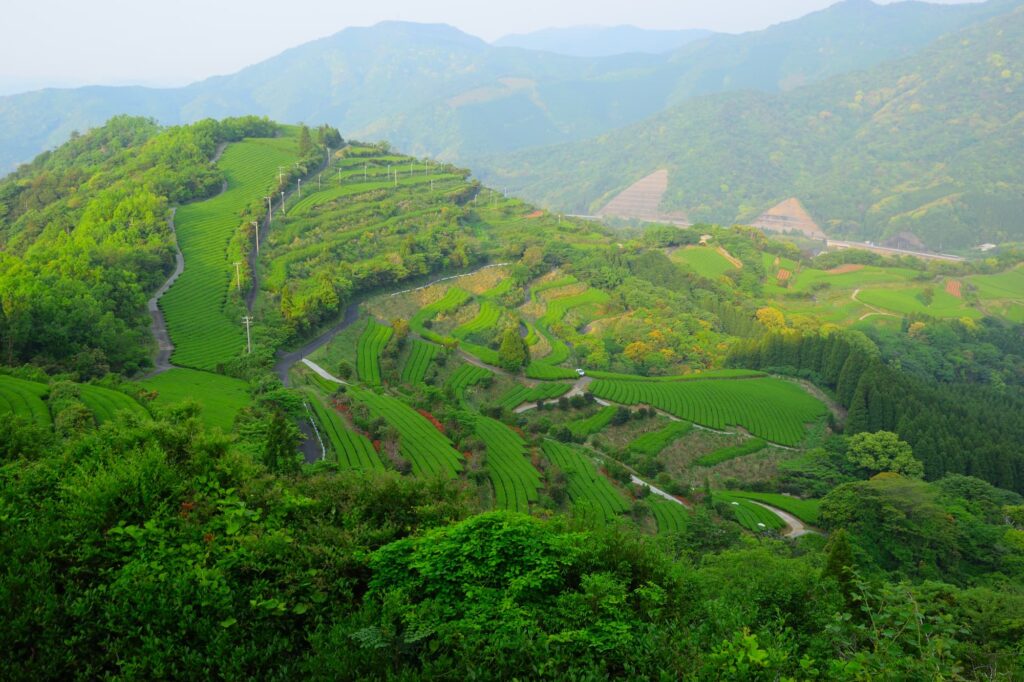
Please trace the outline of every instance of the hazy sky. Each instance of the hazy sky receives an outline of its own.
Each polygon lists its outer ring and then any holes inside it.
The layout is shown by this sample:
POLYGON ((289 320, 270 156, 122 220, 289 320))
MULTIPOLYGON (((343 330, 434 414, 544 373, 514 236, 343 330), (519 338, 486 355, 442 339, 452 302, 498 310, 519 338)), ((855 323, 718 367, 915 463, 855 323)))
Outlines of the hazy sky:
POLYGON ((303 0, 294 3, 267 0, 12 0, 3 11, 3 27, 0 31, 0 94, 53 85, 110 84, 180 85, 212 75, 229 73, 312 39, 330 35, 348 26, 372 25, 383 19, 447 23, 486 39, 553 26, 630 24, 650 28, 703 28, 727 32, 755 30, 828 6, 835 0, 634 0, 630 2, 602 2, 598 0, 518 0, 509 3, 490 0, 303 0))

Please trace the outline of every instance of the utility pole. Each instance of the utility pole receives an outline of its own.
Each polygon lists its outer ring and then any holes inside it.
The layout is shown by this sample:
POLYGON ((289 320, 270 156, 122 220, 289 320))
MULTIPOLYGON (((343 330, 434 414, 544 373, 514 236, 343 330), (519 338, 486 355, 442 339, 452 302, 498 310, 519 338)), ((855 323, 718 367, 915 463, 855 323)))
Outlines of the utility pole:
POLYGON ((301 197, 301 186, 302 180, 300 177, 298 180, 298 195, 300 199, 301 197))
POLYGON ((272 196, 268 196, 263 198, 267 201, 268 207, 268 222, 272 221, 272 196))
POLYGON ((240 268, 241 262, 235 261, 234 265, 236 269, 236 275, 237 287, 240 291, 241 284, 240 275, 240 268))
POLYGON ((259 230, 259 222, 254 220, 252 223, 255 229, 256 249, 257 257, 260 251, 259 230))
POLYGON ((318 191, 322 189, 322 184, 321 180, 322 176, 322 172, 321 174, 318 174, 318 191))
POLYGON ((366 162, 364 162, 364 183, 367 179, 367 171, 368 163, 366 162))
POLYGON ((242 322, 246 325, 247 341, 247 353, 251 355, 251 337, 250 326, 254 320, 252 317, 247 315, 242 318, 242 322))
POLYGON ((286 192, 282 191, 280 192, 281 198, 281 211, 282 215, 286 215, 285 204, 285 193, 286 192))
POLYGON ((283 166, 279 166, 279 186, 283 184, 283 166))
POLYGON ((340 166, 338 169, 338 178, 339 186, 342 182, 342 170, 340 166))

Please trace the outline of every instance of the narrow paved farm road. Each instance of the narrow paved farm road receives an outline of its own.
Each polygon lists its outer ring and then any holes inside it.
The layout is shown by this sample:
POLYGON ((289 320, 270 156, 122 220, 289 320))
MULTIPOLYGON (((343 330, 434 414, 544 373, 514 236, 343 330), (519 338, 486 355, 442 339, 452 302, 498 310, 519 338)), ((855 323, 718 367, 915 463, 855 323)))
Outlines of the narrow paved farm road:
POLYGON ((148 310, 152 320, 151 331, 157 343, 157 352, 154 362, 154 369, 143 378, 147 378, 158 375, 174 367, 169 361, 175 347, 170 339, 164 316, 158 305, 160 298, 167 292, 184 270, 184 257, 178 245, 175 234, 174 219, 177 208, 172 206, 168 219, 168 224, 175 250, 175 267, 171 275, 157 290, 147 303, 148 310))
POLYGON ((755 500, 749 500, 750 502, 763 508, 771 512, 777 516, 787 524, 788 530, 781 534, 785 537, 794 538, 809 534, 822 534, 820 531, 810 528, 799 519, 786 511, 771 506, 755 500))
POLYGON ((342 385, 349 385, 348 383, 336 377, 320 366, 307 358, 303 358, 302 362, 320 376, 329 381, 342 385))
POLYGON ((635 475, 631 474, 631 482, 636 485, 647 487, 653 494, 676 503, 688 509, 692 509, 692 504, 661 490, 647 482, 641 479, 635 475))
POLYGON ((863 320, 874 315, 888 316, 893 317, 899 317, 901 316, 864 302, 857 298, 858 295, 862 289, 858 288, 850 295, 852 300, 866 307, 872 311, 861 316, 858 320, 863 320))

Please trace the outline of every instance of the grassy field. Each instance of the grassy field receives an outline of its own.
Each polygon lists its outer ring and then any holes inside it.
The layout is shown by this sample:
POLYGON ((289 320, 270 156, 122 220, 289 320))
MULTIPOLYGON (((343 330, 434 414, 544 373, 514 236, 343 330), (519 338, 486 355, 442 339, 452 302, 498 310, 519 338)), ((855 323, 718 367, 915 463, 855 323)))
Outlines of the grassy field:
POLYGON ((147 389, 157 391, 158 395, 154 402, 155 406, 166 406, 188 400, 198 400, 202 406, 202 418, 208 425, 218 427, 227 432, 231 430, 237 413, 252 402, 250 397, 248 384, 236 379, 212 373, 182 368, 176 368, 140 382, 147 389))
POLYGON ((177 239, 185 259, 185 270, 160 302, 175 349, 171 362, 180 366, 210 370, 244 352, 246 340, 239 307, 227 304, 230 288, 236 285, 235 269, 227 252, 228 243, 239 226, 241 211, 252 202, 262 197, 275 185, 278 166, 291 164, 295 157, 295 140, 286 138, 254 139, 229 145, 218 163, 227 175, 228 190, 212 199, 183 206, 178 209, 175 220, 177 239))
POLYGON ((725 429, 730 426, 741 426, 756 436, 785 445, 797 445, 804 439, 805 425, 817 421, 825 415, 826 409, 822 403, 792 383, 771 378, 726 381, 716 380, 672 382, 654 382, 611 380, 597 380, 589 386, 592 393, 607 400, 627 405, 646 404, 659 408, 682 419, 715 429, 725 429))
POLYGON ((977 319, 983 316, 980 311, 968 305, 962 300, 935 286, 933 290, 933 301, 927 306, 919 297, 925 287, 864 289, 859 292, 858 299, 866 304, 905 315, 914 314, 923 314, 939 318, 952 317, 956 318, 965 317, 977 319))
POLYGON ((714 248, 694 246, 677 250, 672 255, 672 259, 686 266, 700 275, 708 279, 717 280, 724 276, 726 272, 736 269, 734 265, 714 248))
POLYGON ((51 424, 52 420, 48 408, 41 398, 49 392, 49 387, 45 384, 28 381, 5 375, 0 375, 0 415, 12 414, 23 417, 45 426, 51 424))

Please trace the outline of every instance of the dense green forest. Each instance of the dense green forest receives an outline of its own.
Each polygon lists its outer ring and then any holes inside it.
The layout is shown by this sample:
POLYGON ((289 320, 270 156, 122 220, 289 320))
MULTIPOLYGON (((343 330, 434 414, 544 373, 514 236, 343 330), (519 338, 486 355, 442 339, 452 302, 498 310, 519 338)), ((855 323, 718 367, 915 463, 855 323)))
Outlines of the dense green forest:
POLYGON ((486 181, 507 186, 549 206, 581 213, 593 212, 621 190, 657 169, 668 169, 671 181, 663 203, 666 210, 683 210, 695 221, 744 224, 790 196, 799 198, 828 235, 881 240, 909 230, 935 250, 1021 240, 1021 141, 1019 113, 1024 106, 1024 12, 1019 8, 997 19, 945 36, 912 56, 780 94, 745 92, 697 98, 633 126, 587 141, 523 152, 483 163, 486 181))
POLYGON ((893 259, 857 252, 814 254, 751 229, 710 226, 619 229, 549 213, 473 181, 464 169, 350 139, 330 127, 284 126, 252 117, 163 129, 147 119, 117 117, 2 180, 0 431, 0 664, 9 679, 263 679, 715 679, 720 680, 1019 679, 1024 643, 1024 343, 1018 318, 1022 254, 1009 248, 962 264, 893 259), (156 367, 145 302, 171 274, 179 246, 185 271, 159 300, 172 344, 168 364, 156 367))

